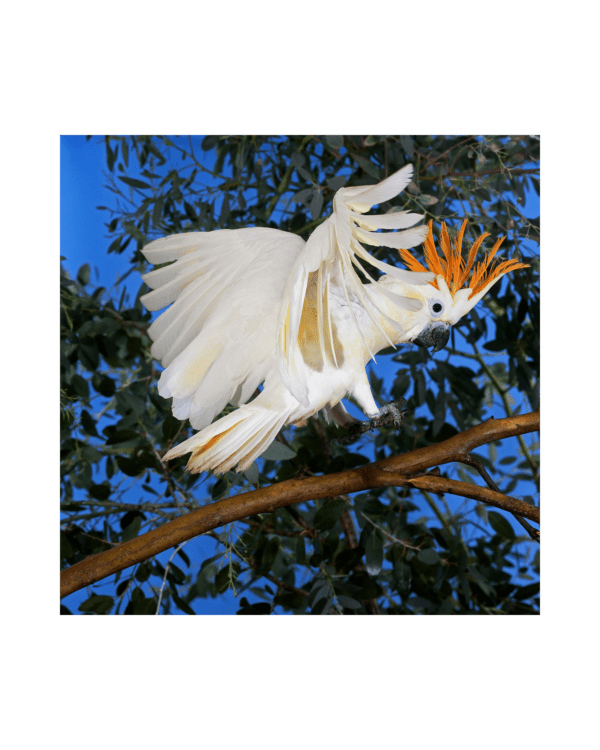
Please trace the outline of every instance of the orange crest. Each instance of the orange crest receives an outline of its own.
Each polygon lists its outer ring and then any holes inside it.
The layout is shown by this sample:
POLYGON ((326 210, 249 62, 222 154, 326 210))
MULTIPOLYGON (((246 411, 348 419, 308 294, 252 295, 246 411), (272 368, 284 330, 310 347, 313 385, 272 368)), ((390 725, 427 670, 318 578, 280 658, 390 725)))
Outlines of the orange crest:
MULTIPOLYGON (((429 222, 429 233, 424 244, 424 252, 427 268, 413 257, 411 253, 404 249, 399 250, 402 259, 411 271, 423 272, 430 271, 444 278, 452 295, 463 287, 472 268, 473 272, 466 288, 471 288, 469 299, 481 291, 494 280, 509 272, 530 266, 514 259, 492 264, 492 260, 506 237, 501 237, 473 270, 476 254, 482 243, 490 234, 486 232, 479 236, 470 249, 466 262, 462 255, 462 242, 467 222, 465 218, 457 236, 452 243, 449 237, 446 224, 442 221, 440 245, 444 257, 437 254, 433 236, 432 221, 429 222)), ((437 279, 429 283, 438 288, 437 279)))

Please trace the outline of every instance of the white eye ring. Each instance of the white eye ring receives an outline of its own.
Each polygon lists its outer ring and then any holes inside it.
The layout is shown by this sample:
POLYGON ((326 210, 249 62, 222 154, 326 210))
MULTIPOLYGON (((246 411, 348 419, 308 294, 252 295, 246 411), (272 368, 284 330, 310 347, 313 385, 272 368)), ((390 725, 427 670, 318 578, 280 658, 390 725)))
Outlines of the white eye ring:
POLYGON ((433 317, 438 317, 443 314, 444 310, 444 306, 442 302, 438 299, 429 300, 429 305, 430 311, 433 317))

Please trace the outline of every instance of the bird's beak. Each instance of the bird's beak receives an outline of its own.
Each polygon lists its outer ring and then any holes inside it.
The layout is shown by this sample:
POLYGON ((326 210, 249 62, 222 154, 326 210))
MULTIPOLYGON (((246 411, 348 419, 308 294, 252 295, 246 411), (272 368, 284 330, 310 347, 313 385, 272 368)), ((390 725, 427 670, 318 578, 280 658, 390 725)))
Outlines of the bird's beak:
POLYGON ((449 339, 450 333, 450 327, 448 323, 439 322, 431 323, 411 342, 425 348, 434 347, 432 353, 439 351, 445 347, 449 339))

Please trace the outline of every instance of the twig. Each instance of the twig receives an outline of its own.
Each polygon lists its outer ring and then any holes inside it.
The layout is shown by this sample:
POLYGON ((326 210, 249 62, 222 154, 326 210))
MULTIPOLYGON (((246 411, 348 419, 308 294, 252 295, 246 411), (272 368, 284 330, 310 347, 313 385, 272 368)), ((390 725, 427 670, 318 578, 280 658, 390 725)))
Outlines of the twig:
POLYGON ((170 564, 177 553, 189 540, 186 540, 177 546, 174 550, 165 568, 165 571, 162 583, 159 592, 157 607, 155 615, 160 615, 160 606, 162 599, 163 592, 165 587, 170 564))
MULTIPOLYGON (((279 588, 285 588, 306 598, 309 598, 309 593, 292 585, 285 583, 282 581, 267 573, 262 572, 252 558, 245 558, 241 556, 233 545, 228 546, 231 551, 239 557, 257 573, 259 577, 262 577, 270 581, 279 588)), ((205 535, 215 539, 219 542, 223 543, 217 534, 213 532, 207 532, 205 535)))
POLYGON ((539 175, 539 168, 528 169, 504 166, 506 167, 502 167, 479 172, 471 171, 465 171, 452 174, 442 174, 431 176, 423 175, 419 176, 421 181, 435 181, 441 179, 454 179, 466 177, 473 177, 478 178, 484 176, 488 176, 498 174, 503 174, 508 173, 517 175, 521 174, 524 175, 528 174, 539 175))
MULTIPOLYGON (((294 164, 291 160, 282 179, 282 180, 268 206, 265 215, 265 222, 268 221, 280 198, 287 188, 292 174, 295 168, 294 164)), ((301 152, 307 144, 312 138, 312 135, 306 135, 302 141, 297 152, 301 152)))
POLYGON ((393 542, 400 544, 406 548, 418 551, 421 548, 410 545, 406 542, 395 537, 385 530, 379 526, 373 521, 365 514, 362 511, 361 514, 367 521, 381 532, 385 536, 393 542))

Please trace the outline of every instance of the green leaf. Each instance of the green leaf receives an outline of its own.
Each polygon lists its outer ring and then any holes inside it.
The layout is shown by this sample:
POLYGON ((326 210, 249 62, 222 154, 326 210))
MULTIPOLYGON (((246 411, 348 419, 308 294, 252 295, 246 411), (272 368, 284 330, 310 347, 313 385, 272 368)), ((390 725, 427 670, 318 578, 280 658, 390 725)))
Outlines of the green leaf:
POLYGON ((353 548, 345 548, 335 557, 335 562, 337 569, 343 572, 348 572, 354 569, 361 560, 366 551, 360 546, 353 548))
POLYGON ((243 607, 236 612, 237 615, 261 615, 270 614, 271 609, 271 605, 263 602, 259 602, 243 607))
POLYGON ((357 155, 353 155, 354 159, 361 168, 368 174, 374 178, 379 181, 381 178, 379 170, 373 163, 363 157, 357 155))
POLYGON ((180 597, 174 592, 172 592, 171 595, 175 604, 184 612, 189 615, 194 615, 196 614, 192 608, 180 597))
POLYGON ((312 187, 307 189, 303 189, 295 193, 291 200, 295 203, 304 203, 316 192, 312 187))
POLYGON ((300 609, 305 601, 307 599, 298 593, 284 590, 274 598, 273 602, 276 606, 278 605, 288 609, 300 609))
POLYGON ((343 607, 351 609, 360 609, 362 605, 354 599, 348 596, 339 594, 337 598, 338 603, 343 607))
POLYGON ((311 217, 313 221, 317 219, 320 215, 322 210, 324 199, 320 191, 316 191, 311 201, 310 209, 311 213, 311 217))
POLYGON ((249 482, 253 485, 259 485, 259 472, 257 464, 253 463, 244 473, 244 475, 249 482))
POLYGON ((515 539, 515 533, 510 523, 504 516, 497 512, 493 511, 488 511, 488 521, 496 533, 512 541, 515 539))
POLYGON ((156 610, 156 601, 153 596, 151 599, 145 596, 141 588, 136 586, 132 592, 131 599, 125 610, 125 614, 130 615, 146 615, 155 614, 156 610))
POLYGON ((433 605, 430 601, 422 597, 416 596, 412 596, 407 600, 407 605, 414 610, 418 611, 431 609, 433 605))
POLYGON ((60 534, 60 550, 61 558, 67 560, 73 556, 74 552, 72 547, 69 541, 69 534, 61 529, 60 534))
POLYGON ((417 556, 417 559, 421 562, 427 565, 437 565, 440 561, 439 555, 434 549, 428 548, 420 551, 417 556))
POLYGON ((115 393, 116 387, 115 383, 110 377, 94 373, 92 380, 92 384, 95 390, 105 397, 110 397, 115 393))
POLYGON ((228 480, 226 476, 222 476, 215 484, 212 488, 211 495, 213 500, 219 499, 228 490, 229 486, 228 480))
POLYGON ((212 135, 214 136, 205 136, 202 142, 201 147, 203 151, 207 151, 211 150, 218 144, 219 140, 219 136, 212 135))
POLYGON ((162 431, 163 435, 167 441, 173 440, 178 433, 181 428, 183 423, 179 420, 172 416, 168 416, 162 423, 162 431))
POLYGON ((335 498, 326 501, 324 505, 319 509, 315 515, 313 522, 314 527, 320 530, 329 530, 333 527, 347 506, 343 499, 335 498))
POLYGON ((300 166, 296 167, 298 174, 306 181, 312 183, 314 183, 312 176, 309 171, 304 168, 300 166))
POLYGON ((78 396, 85 400, 89 399, 89 388, 88 383, 81 375, 75 374, 71 379, 70 385, 78 396))
POLYGON ((125 177, 119 176, 119 179, 129 186, 140 189, 151 189, 151 185, 147 183, 137 179, 129 177, 125 177))
POLYGON ((109 171, 113 172, 113 167, 117 156, 117 148, 113 151, 110 146, 110 141, 109 136, 106 136, 105 139, 106 152, 107 164, 109 171))
POLYGON ((107 614, 112 608, 114 604, 113 596, 92 594, 89 598, 80 604, 78 608, 80 612, 94 612, 97 614, 107 614))
POLYGON ((297 564, 304 565, 306 561, 306 549, 305 538, 301 536, 296 539, 295 552, 295 557, 297 564))
POLYGON ((402 135, 400 138, 400 144, 410 160, 414 159, 414 144, 412 136, 402 135))
POLYGON ((143 473, 144 469, 136 459, 120 455, 116 455, 117 464, 120 470, 121 471, 128 476, 134 477, 143 473))
POLYGON ((328 146, 331 148, 338 150, 342 148, 344 144, 343 136, 327 135, 329 136, 325 136, 325 140, 328 146))
POLYGON ((506 339, 498 339, 485 343, 483 346, 483 348, 489 351, 496 352, 504 351, 507 349, 508 343, 506 339))
POLYGON ((88 492, 91 497, 98 500, 106 500, 110 496, 111 488, 109 482, 104 482, 100 484, 93 484, 89 487, 88 492))
POLYGON ((229 566, 224 566, 217 574, 215 578, 215 586, 218 592, 222 593, 231 587, 231 583, 237 579, 237 574, 234 568, 230 571, 229 566))
POLYGON ((177 553, 181 558, 185 564, 189 567, 190 563, 190 559, 183 549, 178 549, 177 553))
POLYGON ((108 438, 105 445, 118 445, 129 442, 133 439, 137 439, 139 436, 135 430, 125 429, 118 430, 111 426, 110 428, 105 428, 103 431, 108 438))
POLYGON ((162 218, 165 199, 165 195, 160 195, 156 198, 152 213, 152 222, 155 227, 159 224, 162 218))
POLYGON ((81 285, 85 285, 89 283, 90 273, 90 267, 88 263, 82 265, 79 270, 77 274, 77 279, 81 285))
MULTIPOLYGON (((138 568, 135 573, 135 578, 139 583, 143 583, 148 580, 151 574, 151 568, 150 563, 146 562, 141 564, 140 564, 138 568)), ((127 583, 127 581, 124 582, 127 583)))
POLYGON ((81 415, 81 421, 83 428, 87 434, 95 437, 99 437, 96 428, 96 423, 87 410, 82 410, 81 415))
POLYGON ((331 178, 327 180, 327 184, 329 188, 333 191, 337 191, 345 185, 347 181, 347 177, 343 175, 339 175, 331 178))
POLYGON ((125 542, 137 537, 141 528, 142 516, 141 514, 135 514, 131 521, 128 525, 123 528, 122 541, 125 542))
POLYGON ((538 595, 540 590, 540 581, 534 583, 523 586, 518 588, 514 594, 514 597, 519 600, 523 600, 538 595))
POLYGON ((278 441, 274 441, 261 455, 261 458, 277 461, 278 460, 288 460, 296 456, 297 453, 278 441))
POLYGON ((381 570, 383 561, 383 541, 378 531, 375 529, 368 537, 365 545, 366 567, 368 573, 373 576, 378 575, 381 570))
POLYGON ((95 372, 99 366, 99 352, 95 342, 92 344, 80 344, 78 348, 78 357, 84 367, 91 372, 95 372))
POLYGON ((358 599, 374 599, 382 595, 382 590, 378 583, 365 572, 354 572, 349 579, 348 583, 358 588, 354 596, 358 599))

